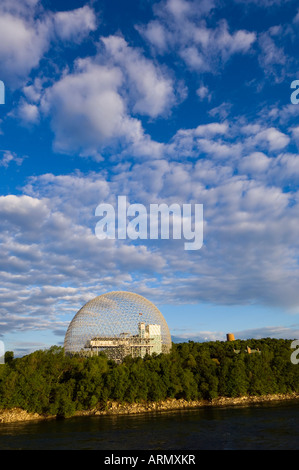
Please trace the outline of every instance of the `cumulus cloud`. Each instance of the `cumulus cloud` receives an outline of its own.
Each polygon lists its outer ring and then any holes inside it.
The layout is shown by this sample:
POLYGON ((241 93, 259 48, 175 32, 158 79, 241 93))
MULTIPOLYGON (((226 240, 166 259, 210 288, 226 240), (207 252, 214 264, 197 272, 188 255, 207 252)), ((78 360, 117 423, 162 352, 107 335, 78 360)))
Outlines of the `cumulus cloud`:
POLYGON ((96 17, 94 12, 87 4, 84 7, 69 11, 63 11, 55 13, 53 17, 54 26, 57 36, 63 40, 71 41, 76 43, 81 42, 84 37, 90 32, 95 30, 97 26, 96 17))
MULTIPOLYGON (((32 177, 25 188, 23 196, 1 196, 0 203, 2 254, 0 262, 2 284, 8 303, 10 288, 22 285, 24 299, 33 305, 37 316, 40 314, 39 301, 44 301, 47 315, 53 315, 57 304, 61 299, 64 315, 78 301, 116 286, 133 289, 144 294, 151 292, 155 299, 171 302, 208 302, 229 304, 257 302, 266 305, 281 305, 287 308, 298 308, 297 284, 299 273, 296 258, 298 243, 298 194, 297 188, 287 193, 283 190, 285 179, 299 171, 299 156, 285 152, 290 138, 277 128, 265 128, 262 122, 248 124, 225 121, 202 124, 193 129, 179 130, 156 158, 129 165, 123 163, 115 174, 98 173, 62 175, 46 174, 32 177), (183 250, 183 240, 137 241, 98 240, 95 236, 95 209, 100 202, 116 203, 117 195, 126 194, 129 201, 142 203, 146 206, 154 202, 177 203, 202 203, 204 207, 204 245, 195 256, 183 250), (79 287, 78 298, 71 300, 57 290, 57 297, 49 295, 48 285, 79 287), (182 155, 197 156, 194 160, 182 160, 182 155)), ((56 96, 62 98, 65 91, 71 89, 74 95, 83 89, 80 73, 85 74, 85 86, 100 95, 106 90, 117 95, 117 87, 123 78, 119 70, 92 64, 88 60, 82 62, 76 72, 64 77, 74 86, 51 91, 54 104, 56 96), (96 88, 100 79, 101 91, 96 88)), ((106 137, 98 119, 96 131, 106 137)), ((84 101, 79 101, 80 109, 84 112, 84 101)), ((22 306, 17 306, 21 316, 22 306)))
MULTIPOLYGON (((149 278, 140 279, 134 287, 138 290, 144 281, 143 288, 153 288, 156 296, 165 295, 169 301, 244 303, 258 302, 267 305, 275 303, 290 307, 299 303, 296 286, 299 274, 295 253, 297 248, 298 218, 297 192, 284 193, 282 175, 292 171, 290 165, 295 165, 295 156, 289 159, 287 154, 275 155, 276 147, 269 146, 266 153, 252 150, 252 141, 248 141, 256 129, 263 129, 260 125, 247 127, 245 135, 228 122, 203 125, 176 136, 180 150, 194 148, 194 142, 203 139, 211 145, 219 138, 228 140, 234 132, 239 135, 238 149, 243 158, 216 159, 209 149, 205 149, 205 158, 184 162, 169 158, 176 156, 177 148, 170 144, 168 149, 168 160, 161 158, 136 164, 127 169, 124 164, 122 171, 108 181, 103 175, 91 174, 87 177, 79 174, 64 176, 45 175, 33 178, 26 191, 41 200, 50 196, 55 212, 55 225, 47 226, 47 234, 54 234, 57 227, 66 236, 67 225, 64 221, 65 216, 73 228, 68 249, 63 255, 75 255, 77 271, 84 279, 97 261, 97 249, 102 250, 93 232, 96 221, 92 213, 99 202, 108 202, 115 204, 117 195, 127 194, 129 202, 139 202, 147 206, 154 202, 178 203, 195 202, 204 204, 205 223, 204 234, 204 246, 193 258, 184 249, 180 240, 174 251, 174 241, 142 242, 133 247, 130 241, 105 246, 105 266, 119 274, 132 273, 146 269, 150 274, 149 278), (84 258, 90 260, 91 254, 93 260, 90 267, 86 266, 84 258), (174 282, 177 287, 174 292, 170 287, 174 282), (64 216, 57 214, 58 206, 64 216), (74 194, 79 195, 74 205, 74 194), (83 225, 88 226, 90 231, 84 230, 83 225)), ((257 149, 260 141, 254 141, 257 149)), ((55 253, 59 246, 59 242, 55 247, 55 253)))
POLYGON ((238 53, 248 53, 256 39, 256 33, 243 30, 237 30, 230 33, 227 21, 223 19, 214 27, 208 27, 204 16, 214 7, 213 2, 190 2, 179 0, 168 0, 155 6, 154 11, 157 18, 148 24, 137 28, 140 33, 161 55, 175 50, 178 55, 190 69, 200 72, 214 72, 234 55, 238 53))
POLYGON ((0 156, 0 168, 1 167, 7 168, 11 163, 14 163, 18 165, 21 165, 25 157, 21 157, 19 156, 14 152, 12 152, 8 150, 3 150, 5 151, 0 151, 0 155, 2 154, 2 156, 0 156))
POLYGON ((31 230, 35 230, 40 226, 41 222, 47 215, 49 211, 46 205, 41 201, 35 198, 25 195, 19 197, 14 195, 10 195, 6 196, 0 196, 0 211, 4 227, 6 222, 10 223, 21 230, 26 227, 31 230))
POLYGON ((71 41, 78 43, 92 31, 96 28, 96 22, 95 15, 92 9, 88 6, 74 10, 55 13, 50 12, 43 9, 39 1, 31 0, 24 2, 14 1, 6 2, 8 1, 1 2, 0 9, 0 59, 2 66, 2 78, 10 87, 15 88, 20 86, 26 82, 32 70, 37 67, 45 53, 50 49, 51 43, 57 39, 71 41), (38 11, 38 19, 35 17, 38 11))
POLYGON ((195 39, 195 43, 186 44, 182 48, 180 54, 188 66, 192 69, 200 71, 209 71, 213 72, 217 70, 219 65, 228 61, 235 53, 245 53, 249 51, 252 44, 255 41, 256 37, 255 33, 239 30, 232 34, 229 31, 227 22, 224 20, 214 29, 204 26, 194 29, 195 39))
POLYGON ((228 159, 236 161, 242 156, 248 156, 249 153, 254 153, 257 149, 271 152, 277 152, 286 148, 291 140, 290 136, 274 127, 266 127, 260 123, 241 125, 231 122, 230 124, 227 120, 223 122, 215 122, 200 125, 193 129, 180 129, 174 136, 169 144, 168 148, 172 156, 183 157, 192 156, 197 158, 200 155, 208 155, 215 159, 228 159))
POLYGON ((259 38, 259 44, 261 51, 259 55, 259 60, 260 64, 264 71, 267 76, 274 80, 278 83, 285 79, 286 68, 287 60, 288 60, 283 48, 276 45, 275 40, 277 41, 277 31, 270 28, 270 30, 261 34, 259 38))
POLYGON ((171 108, 175 101, 172 80, 164 73, 160 67, 155 66, 153 62, 143 56, 140 51, 129 46, 123 38, 115 36, 110 36, 102 39, 106 49, 115 64, 120 66, 128 76, 127 82, 130 89, 130 97, 134 103, 132 107, 133 113, 145 114, 155 118, 171 108))
POLYGON ((79 149, 83 153, 94 152, 104 144, 109 145, 113 140, 121 137, 136 140, 141 132, 139 122, 129 117, 126 111, 126 105, 118 91, 123 79, 121 71, 116 68, 96 64, 89 59, 78 60, 74 72, 65 75, 50 88, 46 92, 42 101, 42 110, 50 114, 53 129, 55 133, 55 140, 54 144, 56 150, 68 153, 79 149))
POLYGON ((6 12, 0 15, 0 59, 2 66, 2 79, 12 86, 18 86, 26 78, 33 68, 37 66, 42 56, 46 51, 49 45, 48 28, 46 24, 39 22, 35 23, 24 18, 12 15, 11 13, 6 12))
POLYGON ((44 176, 36 185, 36 190, 43 188, 45 194, 41 197, 25 195, 19 196, 0 196, 0 214, 2 222, 0 237, 1 244, 0 267, 1 290, 0 288, 2 332, 14 329, 25 331, 36 329, 63 328, 73 315, 75 309, 100 292, 125 285, 132 280, 130 272, 141 271, 146 276, 163 269, 165 262, 160 253, 151 253, 147 246, 119 245, 116 241, 108 240, 100 243, 94 233, 94 209, 102 190, 102 198, 106 192, 105 184, 97 181, 97 176, 86 178, 75 176, 59 177, 57 181, 53 175, 44 176), (75 187, 82 198, 71 211, 75 187), (52 185, 51 195, 46 196, 46 181, 52 185), (84 204, 91 198, 88 208, 88 216, 84 204), (89 191, 94 187, 93 196, 89 191))
POLYGON ((280 150, 284 148, 288 145, 290 141, 290 137, 277 129, 270 127, 271 128, 264 129, 258 132, 252 139, 250 138, 247 140, 249 141, 253 140, 252 145, 255 146, 260 144, 268 147, 270 151, 275 150, 280 150))
POLYGON ((266 173, 269 167, 271 160, 271 159, 267 157, 264 153, 260 152, 253 152, 253 153, 241 159, 238 168, 243 172, 248 175, 254 175, 257 173, 266 173))
MULTIPOLYGON (((139 115, 146 115, 151 118, 155 118, 168 112, 175 103, 175 99, 172 80, 149 60, 143 57, 139 50, 129 47, 124 39, 116 36, 110 36, 102 39, 105 49, 105 53, 100 53, 92 57, 76 60, 73 71, 66 71, 59 80, 45 90, 41 98, 41 112, 50 117, 52 128, 55 134, 54 147, 57 152, 72 153, 76 152, 83 156, 91 156, 96 159, 101 160, 106 149, 112 147, 118 151, 127 150, 136 156, 157 156, 161 151, 161 144, 153 141, 144 131, 139 115)), ((34 97, 37 93, 37 85, 34 84, 25 88, 25 93, 34 97)), ((33 104, 29 111, 35 111, 33 104)))
POLYGON ((17 109, 12 114, 25 126, 38 123, 40 118, 40 114, 39 107, 35 104, 29 103, 24 100, 21 100, 17 109))
POLYGON ((207 99, 209 102, 211 99, 212 95, 207 86, 201 85, 196 91, 197 94, 201 100, 207 99))
MULTIPOLYGON (((257 304, 296 310, 299 305, 298 289, 299 271, 296 254, 298 249, 298 189, 285 193, 280 177, 291 172, 299 156, 288 154, 272 155, 269 147, 266 153, 257 150, 253 152, 248 151, 247 140, 260 125, 246 127, 246 134, 232 124, 214 122, 189 131, 192 138, 201 140, 203 135, 212 143, 216 138, 228 139, 233 131, 240 136, 241 159, 216 159, 209 153, 194 161, 160 158, 122 166, 122 170, 112 175, 101 173, 59 175, 47 174, 32 177, 20 196, 0 196, 1 238, 0 274, 1 284, 0 292, 2 321, 6 332, 16 328, 26 331, 39 328, 65 331, 68 322, 80 306, 94 296, 111 289, 129 289, 150 297, 153 301, 167 303, 186 303, 210 302, 216 304, 257 304), (97 239, 94 231, 97 220, 94 210, 101 201, 116 204, 117 195, 126 194, 129 201, 143 203, 147 208, 152 202, 200 203, 204 204, 204 245, 198 252, 190 254, 183 249, 183 240, 101 240, 97 239), (6 315, 13 310, 14 316, 6 315)), ((170 145, 168 151, 174 157, 176 149, 170 145)))

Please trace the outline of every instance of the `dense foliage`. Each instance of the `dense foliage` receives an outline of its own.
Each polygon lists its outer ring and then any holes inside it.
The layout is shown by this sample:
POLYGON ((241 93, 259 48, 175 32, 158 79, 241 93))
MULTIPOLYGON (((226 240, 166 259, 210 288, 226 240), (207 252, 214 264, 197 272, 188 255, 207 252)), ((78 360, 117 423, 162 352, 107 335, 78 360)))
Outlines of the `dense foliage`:
POLYGON ((174 344, 171 353, 154 356, 147 356, 143 359, 126 357, 122 364, 116 364, 104 355, 88 358, 65 356, 62 348, 55 346, 45 351, 40 350, 24 357, 15 359, 8 355, 6 364, 0 367, 0 408, 20 407, 28 411, 61 416, 70 416, 76 411, 102 406, 109 400, 124 402, 158 401, 170 398, 183 398, 188 400, 211 399, 220 396, 234 397, 248 395, 260 395, 282 393, 299 392, 299 365, 292 364, 290 358, 291 352, 290 345, 291 341, 266 338, 261 340, 250 340, 246 341, 197 343, 193 342, 174 344), (246 346, 262 351, 258 353, 247 354, 246 346), (234 352, 234 348, 240 350, 238 354, 234 352))

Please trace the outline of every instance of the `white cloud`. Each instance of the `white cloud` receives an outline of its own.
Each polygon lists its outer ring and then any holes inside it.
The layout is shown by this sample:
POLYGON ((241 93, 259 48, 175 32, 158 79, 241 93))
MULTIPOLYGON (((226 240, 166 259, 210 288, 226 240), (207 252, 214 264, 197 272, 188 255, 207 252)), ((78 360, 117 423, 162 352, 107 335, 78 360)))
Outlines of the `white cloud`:
POLYGON ((270 30, 261 34, 258 41, 261 51, 259 55, 259 62, 266 76, 274 80, 278 83, 282 82, 285 78, 286 69, 287 61, 288 60, 283 48, 276 45, 275 40, 277 41, 277 34, 274 30, 270 28, 270 30))
POLYGON ((298 289, 299 271, 297 260, 299 220, 298 191, 284 192, 280 178, 298 170, 298 155, 284 154, 272 157, 270 148, 261 152, 259 140, 247 141, 266 129, 259 123, 237 125, 229 122, 221 123, 215 122, 176 133, 176 147, 171 143, 163 149, 168 152, 168 159, 158 158, 129 165, 123 162, 116 173, 98 173, 63 175, 48 174, 32 177, 24 191, 24 196, 0 196, 1 233, 0 280, 1 315, 6 329, 63 328, 66 317, 70 320, 78 308, 90 298, 112 289, 131 289, 162 303, 207 302, 230 304, 244 304, 279 305, 286 309, 295 309, 299 303, 298 289), (139 202, 147 206, 152 202, 204 203, 204 246, 195 256, 185 252, 181 241, 164 240, 136 242, 113 240, 99 241, 95 236, 95 209, 100 202, 115 203, 116 196, 126 194, 130 203, 139 202), (227 154, 225 159, 217 159, 210 151, 215 144, 234 148, 231 142, 236 134, 241 158, 227 154), (178 146, 182 151, 203 151, 202 140, 206 146, 204 157, 192 162, 176 160, 178 146), (14 317, 5 315, 7 311, 14 311, 14 317))
POLYGON ((8 150, 3 150, 5 151, 0 151, 1 154, 2 152, 2 156, 0 159, 0 167, 4 167, 6 168, 13 162, 17 164, 17 165, 21 165, 25 157, 21 157, 19 156, 14 152, 12 152, 8 150))
POLYGON ((192 11, 192 4, 189 2, 182 0, 168 0, 165 5, 166 10, 172 15, 176 18, 179 19, 192 11))
POLYGON ((27 125, 35 124, 39 122, 40 113, 37 105, 28 103, 24 100, 21 100, 17 110, 15 112, 15 116, 19 118, 22 124, 27 125))
POLYGON ((200 72, 215 72, 227 62, 234 54, 241 53, 248 53, 256 39, 256 33, 243 30, 237 30, 230 33, 227 21, 223 19, 214 27, 207 27, 206 15, 213 7, 213 2, 188 2, 181 0, 169 0, 154 6, 154 11, 157 18, 145 26, 138 26, 138 30, 143 37, 161 54, 175 51, 190 69, 200 72))
POLYGON ((78 60, 75 71, 64 76, 50 88, 47 89, 42 101, 42 110, 51 116, 52 127, 55 133, 54 149, 61 152, 69 152, 78 151, 84 154, 93 153, 99 148, 113 143, 115 139, 122 138, 129 141, 138 140, 141 133, 140 125, 137 120, 132 119, 127 115, 125 102, 118 92, 123 80, 122 72, 116 68, 95 64, 90 59, 78 60))
POLYGON ((14 16, 9 13, 2 13, 0 16, 0 59, 2 67, 2 78, 7 82, 13 86, 18 86, 28 75, 33 68, 37 66, 42 56, 49 46, 48 29, 46 23, 36 22, 35 24, 21 17, 14 16))
POLYGON ((260 7, 268 8, 274 5, 278 5, 282 3, 285 3, 291 0, 233 0, 237 3, 251 3, 256 4, 260 7))
MULTIPOLYGON (((254 338, 259 339, 271 337, 273 338, 290 339, 298 338, 299 334, 298 325, 291 325, 290 327, 278 326, 269 326, 236 331, 234 333, 235 338, 243 340, 254 338)), ((172 328, 174 342, 179 342, 192 340, 200 342, 209 341, 226 341, 226 331, 195 331, 191 329, 185 328, 186 332, 180 329, 172 328)))
POLYGON ((195 136, 206 137, 212 137, 216 135, 224 135, 228 132, 229 128, 228 124, 226 123, 221 123, 215 122, 213 123, 212 123, 200 125, 196 128, 194 132, 195 136))
POLYGON ((140 271, 144 273, 156 273, 163 268, 165 261, 159 253, 152 253, 146 246, 120 245, 112 240, 100 243, 94 234, 94 225, 90 229, 86 225, 87 210, 90 218, 94 222, 94 209, 99 200, 100 191, 95 191, 103 186, 98 183, 98 175, 91 176, 89 179, 69 176, 56 178, 44 175, 39 183, 41 189, 46 187, 40 183, 46 181, 53 186, 47 197, 19 196, 0 196, 0 215, 2 221, 0 235, 1 246, 0 263, 0 277, 1 281, 0 296, 1 332, 17 330, 21 331, 53 329, 66 330, 67 324, 66 317, 70 320, 78 308, 88 300, 101 292, 115 288, 119 285, 123 287, 133 280, 128 271, 140 271), (76 207, 71 208, 76 188, 80 198, 76 207), (88 190, 94 187, 93 197, 88 190), (92 202, 85 206, 90 197, 92 202))
POLYGON ((253 152, 253 153, 247 156, 243 157, 240 161, 239 166, 238 165, 239 170, 246 174, 250 175, 254 175, 257 173, 264 173, 268 170, 271 160, 264 153, 260 152, 253 152))
POLYGON ((6 221, 21 228, 24 227, 34 230, 42 223, 41 221, 49 214, 49 210, 44 202, 36 198, 25 195, 19 196, 10 195, 6 196, 0 196, 0 212, 4 227, 5 221, 6 221))
POLYGON ((34 9, 40 4, 40 0, 22 0, 24 1, 16 0, 2 0, 1 3, 1 9, 5 12, 10 12, 14 14, 25 16, 31 16, 32 13, 32 9, 34 9))
POLYGON ((242 146, 240 142, 232 142, 229 135, 230 130, 227 122, 220 123, 216 122, 200 125, 194 129, 187 129, 179 130, 173 138, 168 148, 173 156, 176 155, 178 159, 187 156, 197 157, 200 155, 206 155, 210 157, 224 159, 229 158, 234 160, 240 156, 242 151, 242 146))
POLYGON ((299 10, 298 10, 296 15, 295 16, 293 20, 294 23, 299 23, 299 10))
POLYGON ((209 42, 210 48, 214 48, 219 52, 220 52, 224 61, 227 61, 230 57, 236 53, 247 53, 256 39, 256 35, 255 32, 250 32, 242 30, 238 30, 231 34, 229 31, 227 22, 223 19, 217 29, 210 33, 210 37, 209 42))
POLYGON ((127 79, 126 83, 130 90, 129 96, 132 101, 132 109, 133 113, 142 114, 155 118, 171 108, 175 101, 172 81, 161 68, 157 66, 151 61, 143 56, 140 51, 129 46, 123 38, 116 36, 111 36, 101 39, 105 45, 106 50, 110 55, 115 65, 120 66, 123 72, 127 75, 127 79))
POLYGON ((90 32, 95 30, 97 26, 96 17, 94 12, 89 6, 85 5, 84 7, 69 11, 63 11, 55 13, 53 18, 54 22, 54 27, 57 35, 63 40, 75 42, 81 42, 84 37, 90 32))
POLYGON ((211 100, 212 94, 209 90, 209 88, 203 85, 201 85, 196 91, 197 95, 199 96, 201 100, 207 99, 209 101, 211 100))
POLYGON ((168 47, 168 43, 167 32, 163 26, 159 21, 154 20, 148 23, 146 29, 139 26, 135 27, 149 42, 160 54, 166 51, 168 47))
MULTIPOLYGON (((55 135, 54 144, 55 151, 66 153, 77 153, 82 156, 101 160, 103 152, 107 149, 115 148, 118 153, 125 152, 135 156, 156 157, 161 154, 163 145, 153 141, 144 131, 141 121, 135 115, 146 115, 151 118, 155 118, 170 111, 176 100, 174 93, 172 80, 168 78, 167 74, 149 60, 143 57, 139 50, 129 47, 124 39, 116 36, 101 39, 106 48, 95 56, 76 60, 73 71, 67 70, 53 85, 46 88, 40 100, 42 113, 50 117, 51 125, 55 135)), ((27 95, 38 98, 41 83, 34 83, 23 90, 27 95)), ((181 96, 181 85, 178 84, 178 92, 181 96)))
POLYGON ((180 54, 181 58, 184 60, 188 67, 192 69, 197 70, 202 72, 211 71, 210 63, 206 60, 205 56, 200 52, 198 51, 197 47, 193 46, 189 46, 181 49, 180 54))
POLYGON ((280 150, 288 145, 290 141, 290 137, 275 128, 271 127, 260 131, 253 138, 253 145, 257 145, 265 143, 269 148, 270 151, 275 150, 280 150))
MULTIPOLYGON (((290 130, 292 134, 292 136, 296 143, 299 150, 299 126, 294 126, 296 127, 292 127, 290 130)), ((293 108, 296 108, 296 106, 292 105, 293 108)))
POLYGON ((248 329, 235 332, 235 338, 241 339, 254 338, 258 339, 272 337, 274 338, 289 339, 299 338, 299 332, 298 325, 291 325, 290 327, 280 326, 269 326, 265 327, 248 329))
POLYGON ((0 59, 2 67, 1 77, 10 87, 15 88, 25 84, 32 70, 37 67, 45 53, 49 50, 53 41, 57 39, 71 41, 78 43, 92 31, 96 29, 96 20, 94 12, 90 7, 86 6, 72 11, 60 12, 54 14, 43 9, 39 1, 29 0, 25 2, 13 1, 8 2, 5 0, 0 4, 0 59))
POLYGON ((220 105, 213 108, 208 111, 208 114, 214 118, 219 118, 222 120, 226 119, 229 115, 231 111, 232 105, 232 104, 228 102, 224 102, 220 104, 220 105))

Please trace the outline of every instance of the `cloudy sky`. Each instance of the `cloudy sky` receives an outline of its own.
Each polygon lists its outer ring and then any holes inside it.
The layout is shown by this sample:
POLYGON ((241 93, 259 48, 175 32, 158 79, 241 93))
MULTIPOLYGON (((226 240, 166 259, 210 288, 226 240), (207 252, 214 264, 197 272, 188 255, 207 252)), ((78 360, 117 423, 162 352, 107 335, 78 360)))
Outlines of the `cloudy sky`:
POLYGON ((19 354, 62 343, 69 322, 80 307, 91 298, 111 290, 127 290, 136 292, 155 302, 165 316, 174 339, 223 340, 228 331, 240 338, 264 337, 299 338, 299 106, 291 102, 291 81, 298 79, 299 13, 297 1, 267 0, 131 0, 73 1, 43 0, 0 0, 0 79, 5 83, 5 104, 0 105, 0 334, 6 348, 19 354), (116 204, 118 195, 125 195, 129 203, 139 203, 148 208, 151 203, 204 204, 204 244, 200 250, 186 251, 183 240, 100 240, 95 236, 96 208, 100 203, 116 204))

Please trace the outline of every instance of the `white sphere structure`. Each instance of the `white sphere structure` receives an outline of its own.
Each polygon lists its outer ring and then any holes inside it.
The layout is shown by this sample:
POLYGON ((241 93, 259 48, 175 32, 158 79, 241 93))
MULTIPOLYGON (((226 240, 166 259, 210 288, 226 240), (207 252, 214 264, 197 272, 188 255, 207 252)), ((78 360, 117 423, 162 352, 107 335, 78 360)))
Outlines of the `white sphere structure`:
POLYGON ((127 354, 136 357, 143 357, 147 354, 169 353, 171 346, 171 338, 168 326, 162 314, 154 304, 142 296, 131 292, 117 291, 101 295, 86 303, 76 314, 70 324, 66 333, 64 344, 65 354, 95 355, 102 351, 110 358, 120 363, 127 354))

